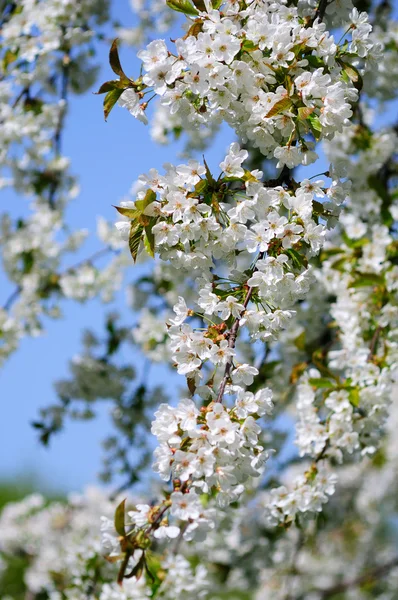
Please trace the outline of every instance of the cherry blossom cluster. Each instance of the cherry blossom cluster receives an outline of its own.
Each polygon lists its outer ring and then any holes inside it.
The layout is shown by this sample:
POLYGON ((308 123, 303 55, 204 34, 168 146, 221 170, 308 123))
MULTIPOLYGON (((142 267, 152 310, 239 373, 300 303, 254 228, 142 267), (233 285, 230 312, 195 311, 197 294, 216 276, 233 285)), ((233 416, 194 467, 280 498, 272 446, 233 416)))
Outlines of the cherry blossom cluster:
MULTIPOLYGON (((271 391, 263 388, 254 395, 249 389, 260 370, 240 358, 238 337, 247 336, 249 341, 274 342, 294 314, 294 305, 308 294, 313 277, 308 261, 322 249, 328 226, 334 225, 350 184, 340 180, 334 167, 329 168, 330 186, 322 180, 296 182, 292 177, 262 184, 262 172, 243 168, 249 153, 234 142, 220 165, 221 174, 215 178, 207 165, 193 160, 182 166, 165 165, 165 175, 154 169, 138 179, 136 201, 123 203, 117 210, 124 218, 116 223, 135 261, 142 246, 175 271, 185 272, 193 290, 187 299, 180 294, 173 308, 174 314, 154 337, 137 329, 137 339, 169 349, 178 373, 185 376, 191 397, 181 401, 175 408, 164 403, 156 414, 152 429, 161 444, 155 452, 155 470, 173 486, 165 501, 153 507, 145 506, 134 527, 122 536, 120 546, 126 558, 137 551, 145 552, 152 536, 189 539, 193 530, 214 527, 212 520, 202 509, 198 492, 216 498, 221 507, 235 501, 244 491, 247 477, 259 477, 265 456, 259 440, 262 430, 257 421, 268 411, 259 402, 263 396, 271 409, 271 391), (188 523, 178 528, 172 516, 188 523), (232 397, 232 404, 225 404, 225 396, 232 397)), ((140 104, 149 86, 175 114, 182 114, 197 127, 228 122, 240 137, 260 149, 261 155, 278 159, 277 168, 309 164, 317 158, 307 134, 317 141, 322 137, 332 139, 353 117, 352 104, 357 101, 360 75, 356 67, 346 64, 345 52, 362 62, 373 45, 368 39, 371 29, 366 16, 353 9, 348 26, 353 38, 340 47, 318 19, 302 19, 294 8, 267 4, 229 7, 225 13, 207 6, 188 30, 186 37, 176 41, 177 54, 170 53, 163 41, 155 41, 139 54, 146 72, 138 81, 129 80, 121 68, 115 42, 109 58, 113 70, 120 75, 120 82, 107 82, 99 91, 105 93, 105 115, 113 106, 115 97, 135 116, 146 123, 146 103, 140 104)), ((315 466, 296 482, 294 498, 283 488, 276 490, 267 508, 271 521, 295 512, 318 511, 334 491, 335 475, 327 470, 326 439, 319 434, 315 466)), ((297 404, 303 421, 310 401, 307 397, 297 404)), ((315 371, 308 387, 313 400, 312 379, 321 379, 315 371)), ((330 394, 329 405, 334 410, 336 395, 330 394)), ((122 565, 119 577, 123 578, 126 569, 122 565)), ((150 329, 156 324, 146 317, 150 329)))
MULTIPOLYGON (((157 541, 159 547, 148 560, 148 567, 156 575, 154 580, 146 574, 125 579, 122 587, 113 581, 113 564, 103 560, 101 553, 117 547, 117 537, 112 535, 113 523, 103 517, 103 544, 102 549, 96 522, 99 514, 112 515, 112 504, 101 490, 91 488, 80 494, 71 494, 67 503, 49 502, 37 494, 6 506, 0 516, 2 535, 0 550, 2 574, 17 557, 29 556, 23 576, 27 589, 33 596, 45 593, 54 600, 61 596, 81 600, 93 593, 102 600, 140 600, 156 597, 177 600, 183 593, 214 600, 224 593, 233 597, 249 590, 253 598, 283 600, 287 589, 294 589, 296 593, 321 597, 337 585, 351 587, 355 590, 362 585, 354 582, 372 574, 377 588, 376 599, 387 591, 394 592, 397 581, 397 561, 395 540, 391 533, 391 507, 395 505, 397 489, 397 449, 396 438, 397 412, 395 406, 382 452, 376 460, 367 458, 360 463, 345 466, 340 473, 336 499, 324 509, 327 525, 314 534, 313 521, 305 521, 301 515, 300 529, 291 526, 281 535, 275 535, 273 526, 265 519, 261 504, 269 505, 265 492, 258 491, 255 505, 249 495, 242 507, 223 510, 222 528, 210 530, 206 539, 180 546, 174 551, 165 553, 161 534, 157 541), (380 568, 383 574, 379 579, 376 571, 380 568)), ((156 507, 142 504, 142 498, 127 501, 126 524, 143 523, 142 515, 156 507)), ((297 466, 292 466, 283 474, 286 482, 296 479, 297 466)), ((139 562, 129 559, 129 573, 139 562)), ((280 510, 288 509, 280 494, 280 510)))
MULTIPOLYGON (((83 600, 87 595, 95 593, 101 600, 141 600, 152 597, 152 586, 142 577, 133 577, 125 581, 122 589, 114 580, 112 565, 103 558, 104 548, 101 544, 101 537, 97 525, 100 514, 112 515, 113 506, 106 494, 99 489, 93 487, 88 489, 82 494, 71 494, 67 502, 53 502, 48 504, 43 496, 36 494, 26 497, 22 502, 8 503, 0 516, 2 535, 0 546, 0 554, 5 560, 5 567, 9 558, 16 555, 29 557, 29 564, 24 573, 25 586, 33 596, 46 593, 54 600, 61 597, 83 600)), ((170 600, 176 598, 176 593, 196 593, 200 598, 207 589, 207 570, 203 565, 193 569, 185 557, 177 555, 170 554, 162 559, 163 567, 167 575, 161 583, 158 596, 170 600)), ((135 568, 136 561, 130 560, 129 569, 135 568)), ((105 517, 102 517, 105 527, 105 517)))
MULTIPOLYGON (((300 380, 296 394, 297 415, 296 440, 301 456, 312 457, 313 464, 288 491, 281 487, 273 501, 273 516, 282 521, 289 517, 283 511, 283 505, 294 505, 301 513, 308 510, 300 500, 311 486, 315 492, 320 480, 318 461, 330 460, 339 463, 349 460, 350 455, 374 455, 382 443, 397 381, 398 294, 395 232, 397 219, 395 188, 390 186, 389 173, 394 173, 396 134, 389 129, 374 133, 368 124, 350 127, 344 135, 338 135, 327 149, 329 157, 340 171, 349 176, 351 183, 348 203, 340 218, 340 227, 326 245, 323 254, 322 267, 316 276, 325 294, 335 298, 329 309, 335 336, 324 353, 323 364, 308 370, 300 380), (343 163, 343 151, 348 156, 343 163)), ((319 303, 319 290, 317 297, 308 300, 319 303)), ((336 477, 331 470, 330 477, 336 477)))
MULTIPOLYGON (((168 346, 179 374, 185 375, 191 395, 200 397, 202 406, 199 410, 193 399, 185 398, 175 408, 164 403, 156 413, 152 429, 160 444, 155 451, 155 469, 165 481, 172 480, 173 490, 164 502, 154 507, 147 505, 139 509, 139 515, 131 517, 135 527, 124 536, 120 546, 133 552, 144 551, 151 538, 178 537, 188 540, 214 527, 214 515, 201 505, 200 494, 216 498, 219 507, 236 501, 245 490, 246 481, 261 475, 267 454, 259 440, 262 430, 257 421, 272 411, 272 391, 265 387, 254 394, 247 389, 259 372, 254 365, 240 362, 236 346, 238 330, 244 329, 251 340, 273 340, 291 317, 294 303, 305 296, 311 281, 308 259, 319 252, 325 236, 327 219, 332 219, 339 202, 339 180, 327 188, 322 180, 305 180, 300 184, 290 181, 290 186, 262 184, 260 171, 246 171, 242 165, 248 154, 234 142, 220 165, 222 173, 216 180, 207 166, 192 160, 186 165, 168 166, 164 176, 154 170, 140 177, 136 202, 124 202, 118 209, 125 219, 115 223, 123 238, 128 239, 131 253, 135 259, 142 243, 150 254, 158 253, 162 261, 192 278, 195 286, 190 299, 194 308, 188 308, 184 297, 180 296, 167 323, 167 330, 159 329, 159 343, 169 338, 168 346), (233 406, 224 405, 224 396, 233 397, 233 406)), ((136 334, 151 341, 152 337, 140 332, 136 334)))
MULTIPOLYGON (((388 434, 380 454, 371 459, 367 457, 363 462, 343 466, 339 472, 339 481, 336 487, 336 496, 324 510, 327 526, 316 530, 312 523, 306 523, 304 513, 299 516, 308 541, 303 542, 301 535, 303 530, 290 527, 285 536, 279 538, 272 552, 273 558, 272 563, 262 574, 258 597, 283 599, 287 588, 293 590, 295 594, 310 595, 319 598, 338 590, 347 595, 362 595, 361 587, 367 580, 374 596, 379 599, 388 590, 394 589, 397 583, 397 560, 395 542, 384 537, 382 531, 389 513, 387 507, 394 504, 397 468, 396 457, 396 437, 393 432, 396 425, 397 412, 394 406, 388 434)), ((295 467, 291 467, 283 476, 287 482, 295 477, 295 467)), ((280 501, 282 507, 283 498, 281 494, 280 501)))
MULTIPOLYGON (((258 436, 261 430, 255 420, 272 410, 271 392, 268 388, 261 390, 254 395, 239 388, 233 409, 225 409, 220 402, 210 404, 200 412, 193 401, 189 399, 182 400, 175 409, 166 404, 160 406, 152 427, 152 432, 157 438, 160 444, 155 451, 156 460, 154 468, 166 482, 171 478, 184 482, 190 480, 195 489, 208 493, 213 488, 218 491, 217 500, 222 506, 232 502, 244 491, 243 483, 250 477, 259 477, 266 457, 258 440, 258 436)), ((188 496, 193 496, 192 490, 188 496)))
POLYGON ((136 117, 146 122, 145 110, 147 103, 140 104, 140 99, 150 89, 161 98, 161 104, 180 117, 180 121, 211 129, 224 121, 230 124, 242 140, 258 148, 265 157, 278 159, 278 166, 292 168, 300 164, 310 164, 317 159, 312 140, 329 139, 347 123, 352 114, 351 105, 357 100, 360 75, 350 62, 354 56, 362 61, 375 45, 368 39, 371 29, 366 14, 353 9, 346 27, 351 34, 351 40, 341 45, 336 44, 325 25, 317 20, 302 20, 296 8, 279 3, 230 4, 225 12, 212 9, 198 13, 185 37, 175 41, 175 51, 169 50, 163 40, 155 40, 137 54, 143 63, 144 75, 121 94, 119 102, 136 117))
MULTIPOLYGON (((66 224, 66 207, 80 192, 76 180, 70 173, 70 160, 62 154, 61 142, 68 106, 68 98, 71 91, 84 91, 93 81, 95 66, 92 61, 92 44, 97 35, 97 28, 107 17, 106 3, 101 0, 63 1, 24 0, 18 3, 7 3, 2 16, 2 33, 0 48, 2 75, 0 85, 0 188, 9 188, 29 200, 29 206, 22 205, 18 213, 4 211, 0 219, 0 241, 2 260, 7 282, 3 289, 0 313, 0 363, 15 351, 24 335, 38 335, 43 329, 44 317, 59 318, 61 314, 60 300, 65 297, 83 301, 98 294, 107 302, 121 284, 123 257, 118 257, 99 272, 92 259, 71 261, 70 256, 79 252, 88 234, 86 230, 72 231, 66 224)), ((94 255, 93 259, 119 252, 120 244, 103 220, 98 225, 98 236, 106 245, 104 251, 94 255)))

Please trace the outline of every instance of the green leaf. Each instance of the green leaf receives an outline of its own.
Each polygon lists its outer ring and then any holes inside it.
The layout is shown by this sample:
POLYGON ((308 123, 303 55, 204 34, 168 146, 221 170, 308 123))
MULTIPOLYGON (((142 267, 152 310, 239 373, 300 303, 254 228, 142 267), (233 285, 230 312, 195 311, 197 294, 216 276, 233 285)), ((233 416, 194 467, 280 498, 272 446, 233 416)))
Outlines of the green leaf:
POLYGON ((98 91, 94 94, 101 94, 106 93, 115 89, 121 89, 124 91, 126 88, 126 84, 120 80, 111 80, 102 84, 98 91))
POLYGON ((342 238, 344 242, 348 247, 353 249, 362 247, 368 243, 369 243, 369 239, 367 238, 353 239, 349 238, 349 237, 345 231, 344 230, 341 234, 342 238))
POLYGON ((306 336, 306 334, 304 330, 302 333, 293 340, 293 342, 297 349, 303 351, 305 350, 306 336))
POLYGON ((135 263, 137 258, 138 252, 144 229, 142 225, 132 222, 131 225, 129 240, 129 247, 131 255, 135 263))
POLYGON ((383 222, 386 226, 390 227, 394 221, 391 214, 390 209, 392 202, 392 198, 385 183, 383 181, 378 175, 370 175, 367 181, 370 188, 374 190, 378 194, 382 201, 381 212, 383 222))
POLYGON ((129 78, 125 74, 122 68, 119 57, 118 48, 118 37, 113 42, 110 49, 109 55, 109 59, 110 65, 112 69, 122 80, 129 81, 129 78))
POLYGON ((355 407, 358 407, 360 402, 360 397, 359 390, 358 388, 354 388, 349 391, 349 400, 351 404, 355 407))
POLYGON ((350 77, 349 79, 348 75, 344 69, 341 74, 341 76, 344 82, 348 84, 350 84, 350 77))
POLYGON ((242 42, 241 47, 241 51, 244 52, 250 52, 258 48, 258 46, 254 44, 254 42, 250 40, 246 39, 242 42))
POLYGON ((310 126, 312 132, 316 141, 317 141, 321 138, 322 130, 322 126, 319 119, 316 115, 312 114, 308 116, 308 119, 310 126))
POLYGON ((282 98, 282 99, 275 103, 275 104, 271 109, 266 115, 266 118, 270 118, 287 110, 291 108, 292 104, 293 104, 290 98, 282 98))
POLYGON ((326 248, 328 249, 323 249, 321 252, 321 258, 322 260, 328 257, 337 255, 343 253, 342 249, 338 248, 326 248))
POLYGON ((217 10, 221 5, 223 2, 223 0, 213 0, 212 3, 212 5, 213 9, 217 10))
POLYGON ((126 533, 125 528, 125 507, 126 499, 124 499, 118 506, 116 509, 114 517, 114 523, 116 531, 119 535, 125 537, 126 533))
POLYGON ((335 387, 335 383, 326 378, 310 378, 308 381, 311 386, 317 388, 317 389, 324 388, 331 388, 335 387))
POLYGON ((129 579, 130 578, 135 577, 138 581, 141 577, 146 564, 145 558, 145 554, 144 553, 138 562, 133 568, 130 573, 126 575, 125 573, 124 577, 125 579, 129 579))
POLYGON ((312 55, 304 57, 308 60, 308 61, 310 65, 316 68, 322 67, 326 66, 324 64, 324 61, 320 58, 317 56, 312 55))
POLYGON ((36 115, 41 114, 44 103, 43 101, 37 98, 26 98, 23 107, 26 112, 31 112, 36 115))
POLYGON ((316 107, 300 107, 298 110, 298 115, 299 119, 304 121, 314 112, 315 108, 316 107))
POLYGON ((156 224, 157 219, 155 218, 151 218, 150 223, 146 226, 145 227, 145 233, 144 242, 145 248, 148 254, 153 258, 155 254, 155 237, 152 231, 153 226, 156 224))
POLYGON ((328 210, 327 211, 322 203, 315 200, 313 202, 313 209, 314 213, 320 216, 327 217, 329 217, 331 214, 328 210))
POLYGON ((203 157, 204 164, 206 171, 206 178, 208 182, 210 185, 214 185, 216 182, 212 175, 204 156, 203 157))
POLYGON ((204 193, 207 188, 208 183, 206 179, 201 179, 200 181, 195 184, 195 191, 197 194, 201 194, 204 193))
POLYGON ((104 109, 104 114, 105 120, 106 120, 114 106, 120 97, 123 91, 123 89, 113 89, 107 93, 104 99, 103 105, 104 109))
POLYGON ((355 85, 356 89, 361 90, 363 86, 363 81, 362 77, 357 68, 350 64, 339 61, 340 64, 343 68, 343 75, 345 74, 351 82, 355 85))
POLYGON ((302 255, 294 249, 290 248, 291 249, 285 250, 285 254, 287 254, 291 260, 294 267, 301 269, 302 266, 307 266, 308 263, 306 257, 302 255))
POLYGON ((343 272, 344 270, 344 266, 347 261, 347 257, 345 256, 344 256, 333 263, 331 266, 334 270, 337 270, 343 272))
POLYGON ((246 181, 256 182, 258 181, 255 176, 251 173, 251 171, 245 169, 244 172, 244 176, 242 177, 243 181, 248 182, 246 181))
POLYGON ((145 209, 146 207, 156 200, 156 194, 153 190, 149 188, 146 192, 145 197, 141 200, 137 200, 135 203, 136 208, 141 214, 145 209))
POLYGON ((196 8, 201 12, 205 12, 207 11, 206 6, 203 0, 192 0, 193 3, 196 8))
POLYGON ((353 283, 351 283, 349 287, 353 288, 366 287, 371 287, 383 285, 385 284, 384 277, 373 273, 357 273, 356 278, 353 283))
POLYGON ((168 7, 178 12, 181 12, 187 15, 193 16, 197 16, 199 13, 193 5, 187 0, 165 0, 168 7))
POLYGON ((9 49, 7 49, 4 55, 3 60, 3 67, 5 71, 9 65, 16 61, 18 54, 19 50, 15 52, 14 52, 9 49))
POLYGON ((141 216, 141 211, 137 211, 137 209, 133 208, 124 207, 120 207, 113 205, 120 214, 128 218, 133 220, 139 218, 140 214, 141 216))

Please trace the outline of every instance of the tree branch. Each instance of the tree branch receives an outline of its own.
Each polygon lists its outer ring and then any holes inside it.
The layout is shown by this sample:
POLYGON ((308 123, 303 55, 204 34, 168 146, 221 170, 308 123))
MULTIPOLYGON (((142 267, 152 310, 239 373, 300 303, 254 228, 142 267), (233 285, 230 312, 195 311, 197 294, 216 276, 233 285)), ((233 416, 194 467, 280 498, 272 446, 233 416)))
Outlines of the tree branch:
POLYGON ((387 575, 394 567, 398 567, 398 557, 396 557, 383 565, 379 565, 369 570, 365 573, 357 577, 335 585, 325 590, 316 590, 316 593, 320 593, 320 597, 324 600, 349 589, 361 586, 361 585, 371 583, 387 575))
MULTIPOLYGON (((67 110, 67 106, 69 82, 70 66, 71 61, 70 56, 70 49, 65 51, 62 60, 61 84, 60 99, 64 104, 60 107, 60 111, 56 128, 53 141, 53 145, 55 157, 59 157, 61 153, 62 141, 62 132, 67 110)), ((57 189, 59 186, 59 179, 55 178, 50 186, 48 203, 52 209, 56 208, 55 196, 57 189)))
MULTIPOLYGON (((59 275, 67 274, 86 264, 89 264, 107 254, 112 251, 117 252, 113 250, 109 245, 95 252, 90 256, 78 262, 67 269, 59 275)), ((5 310, 9 310, 14 303, 18 298, 22 290, 22 288, 19 284, 15 289, 10 295, 4 304, 2 308, 5 310)))
POLYGON ((321 22, 324 18, 327 7, 332 1, 333 3, 333 0, 331 0, 331 2, 328 2, 328 0, 320 0, 320 1, 316 10, 312 23, 314 23, 317 18, 320 22, 321 22))
MULTIPOLYGON (((235 320, 228 334, 228 346, 231 350, 235 348, 236 341, 239 329, 241 319, 248 305, 252 295, 253 291, 253 287, 249 287, 243 304, 243 309, 240 314, 235 320)), ((230 356, 226 364, 223 377, 218 393, 217 397, 216 402, 222 402, 223 397, 228 380, 230 376, 230 373, 234 357, 230 356)), ((265 251, 259 254, 258 260, 262 259, 265 255, 265 251)), ((257 270, 254 268, 252 274, 257 270)))

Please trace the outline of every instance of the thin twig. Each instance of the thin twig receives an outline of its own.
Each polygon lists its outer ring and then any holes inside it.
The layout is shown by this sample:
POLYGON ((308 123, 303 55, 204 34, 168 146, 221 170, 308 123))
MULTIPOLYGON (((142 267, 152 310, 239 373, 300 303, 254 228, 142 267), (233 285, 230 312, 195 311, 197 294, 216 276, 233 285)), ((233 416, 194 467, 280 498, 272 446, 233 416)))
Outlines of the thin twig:
MULTIPOLYGON (((105 255, 110 252, 115 250, 108 246, 95 252, 90 256, 78 262, 64 271, 64 273, 61 273, 60 276, 67 274, 74 271, 79 267, 85 264, 89 264, 105 255)), ((22 286, 17 286, 6 301, 2 308, 5 310, 9 310, 14 303, 18 298, 22 290, 22 286)))
POLYGON ((387 575, 394 567, 398 567, 398 557, 396 557, 387 563, 378 566, 372 569, 367 570, 367 572, 355 578, 342 582, 322 591, 317 590, 317 593, 320 593, 322 599, 326 599, 352 588, 358 587, 364 584, 371 583, 378 579, 387 575))
MULTIPOLYGON (((325 15, 325 13, 329 3, 328 0, 320 0, 320 1, 316 10, 312 23, 317 19, 321 22, 323 19, 325 15)), ((330 4, 331 2, 334 0, 331 0, 330 4)))
MULTIPOLYGON (((69 82, 70 68, 71 61, 70 56, 70 48, 64 54, 62 61, 61 86, 60 99, 64 105, 60 107, 60 110, 57 124, 53 140, 54 153, 56 158, 60 157, 62 146, 62 134, 64 122, 67 111, 67 106, 69 82)), ((48 202, 51 208, 56 209, 55 195, 59 186, 59 179, 55 177, 50 186, 48 202)))
POLYGON ((112 251, 116 252, 118 252, 113 250, 110 246, 106 246, 106 247, 100 249, 95 252, 90 256, 76 263, 65 271, 65 274, 69 273, 73 271, 87 263, 87 265, 107 254, 112 251))
POLYGON ((176 541, 175 545, 173 549, 173 554, 176 555, 178 554, 183 538, 185 532, 188 527, 189 523, 187 521, 182 527, 176 541))
MULTIPOLYGON (((254 287, 249 287, 244 301, 243 306, 244 307, 239 315, 235 320, 228 334, 228 346, 232 351, 235 347, 236 341, 240 325, 240 321, 249 303, 253 293, 254 287)), ((233 361, 233 356, 231 355, 228 359, 225 368, 223 378, 221 382, 217 397, 216 402, 222 402, 222 401, 227 383, 230 376, 230 373, 233 361)), ((260 253, 258 260, 262 259, 265 254, 265 252, 260 253)), ((252 271, 255 272, 256 268, 252 271)))
POLYGON ((3 310, 8 311, 16 300, 21 292, 22 288, 18 285, 15 290, 14 290, 6 301, 3 306, 3 310))
POLYGON ((375 355, 375 352, 382 328, 379 324, 375 331, 370 344, 369 349, 369 356, 368 360, 371 361, 375 355))

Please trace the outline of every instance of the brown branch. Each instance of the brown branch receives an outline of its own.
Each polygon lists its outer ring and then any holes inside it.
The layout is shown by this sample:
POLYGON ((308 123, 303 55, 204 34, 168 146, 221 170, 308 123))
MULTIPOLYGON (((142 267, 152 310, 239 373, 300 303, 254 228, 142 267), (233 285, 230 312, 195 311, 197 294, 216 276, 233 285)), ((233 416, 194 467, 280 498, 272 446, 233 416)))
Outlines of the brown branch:
MULTIPOLYGON (((240 321, 248 305, 253 293, 253 287, 249 287, 243 304, 243 308, 239 316, 235 320, 230 330, 227 334, 228 338, 228 347, 231 349, 235 349, 236 341, 240 325, 240 321)), ((230 373, 233 362, 233 356, 231 355, 228 360, 225 367, 223 378, 221 382, 217 397, 215 402, 222 402, 222 401, 227 383, 230 376, 230 373)), ((263 258, 266 252, 261 252, 258 258, 258 260, 263 258)), ((252 275, 256 270, 256 268, 253 268, 252 275)))
MULTIPOLYGON (((114 250, 108 246, 97 251, 90 256, 78 262, 59 275, 59 277, 72 272, 81 266, 85 264, 89 264, 105 255, 114 250)), ((2 308, 5 310, 9 310, 14 303, 18 298, 22 291, 22 288, 19 284, 15 289, 10 295, 4 304, 2 308)))
POLYGON ((189 523, 190 522, 186 522, 181 528, 180 534, 178 536, 175 543, 173 550, 173 554, 176 555, 178 554, 181 544, 182 543, 184 534, 188 527, 189 523))
POLYGON ((314 23, 317 18, 320 22, 321 22, 324 18, 327 7, 334 0, 331 0, 329 3, 328 0, 320 0, 313 19, 311 23, 312 24, 314 23))
POLYGON ((3 306, 3 310, 8 311, 17 299, 21 293, 22 289, 19 285, 16 288, 11 294, 6 301, 3 306))
POLYGON ((387 575, 394 567, 398 567, 398 557, 396 557, 383 565, 379 565, 357 577, 337 584, 327 589, 322 591, 318 589, 316 593, 320 594, 322 600, 326 599, 352 588, 358 587, 362 585, 371 583, 387 575))
POLYGON ((371 342, 369 348, 369 356, 368 360, 371 361, 375 355, 375 352, 376 348, 382 329, 383 328, 379 325, 378 325, 371 340, 371 342))
MULTIPOLYGON (((71 62, 70 55, 70 49, 66 50, 62 59, 61 85, 60 96, 60 100, 65 103, 60 108, 58 120, 53 140, 53 145, 55 157, 59 157, 61 153, 62 143, 62 132, 67 111, 67 105, 69 84, 70 66, 71 62)), ((55 178, 51 184, 49 192, 49 199, 48 197, 49 204, 52 209, 56 208, 55 196, 60 182, 58 178, 55 178)))

